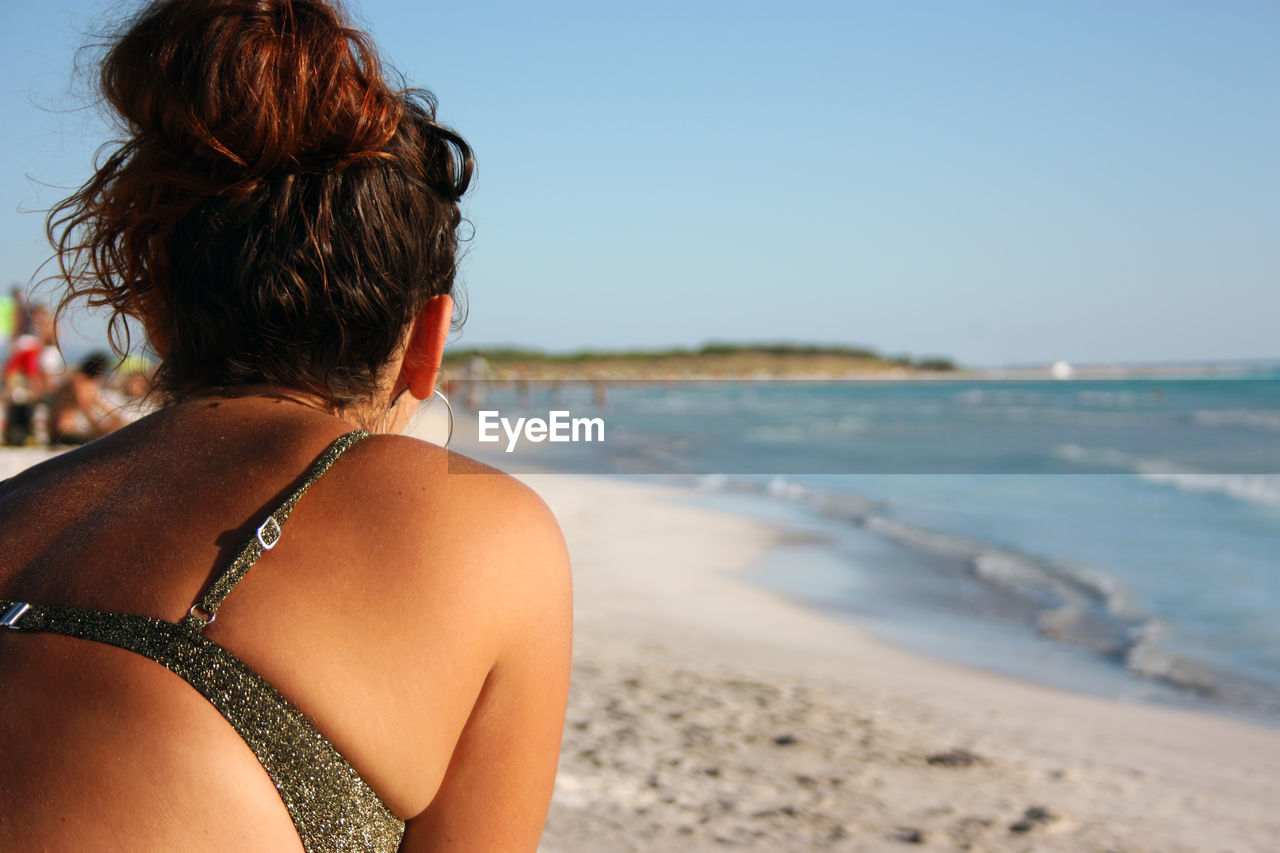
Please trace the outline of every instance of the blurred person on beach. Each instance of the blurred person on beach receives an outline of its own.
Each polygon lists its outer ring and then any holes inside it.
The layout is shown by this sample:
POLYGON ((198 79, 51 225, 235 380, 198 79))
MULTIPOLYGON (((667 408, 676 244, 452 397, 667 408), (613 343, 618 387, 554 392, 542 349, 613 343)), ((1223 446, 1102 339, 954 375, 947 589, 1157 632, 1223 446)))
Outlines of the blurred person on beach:
POLYGON ((461 402, 464 407, 473 410, 478 410, 484 403, 486 392, 486 386, 494 377, 488 361, 481 355, 472 355, 469 359, 459 379, 461 383, 461 402))
POLYGON ((126 421, 119 412, 120 406, 109 398, 102 383, 108 368, 108 357, 102 353, 94 353, 84 359, 68 379, 52 395, 49 417, 51 444, 78 445, 99 438, 124 426, 126 421))
POLYGON ((139 353, 130 353, 118 365, 103 389, 104 398, 114 407, 114 413, 126 423, 131 423, 157 410, 162 404, 156 386, 156 365, 152 359, 139 353))
POLYGON ((48 308, 41 305, 29 306, 23 301, 19 303, 20 293, 15 292, 15 331, 4 370, 4 443, 9 445, 46 444, 48 439, 47 427, 49 406, 52 395, 60 386, 64 378, 65 366, 56 345, 57 329, 55 318, 48 308))
POLYGON ((0 359, 6 362, 13 339, 17 337, 18 331, 25 304, 20 286, 12 285, 9 296, 0 296, 0 359))
POLYGON ((38 305, 30 310, 30 325, 13 339, 9 356, 5 366, 5 386, 10 389, 20 382, 24 384, 31 396, 38 398, 51 391, 63 371, 64 366, 56 347, 56 324, 53 316, 47 307, 38 305))
POLYGON ((16 320, 16 305, 13 297, 0 296, 0 362, 7 362, 9 348, 12 337, 12 333, 16 320))
POLYGON ((30 333, 32 326, 32 320, 25 294, 21 286, 15 283, 11 286, 9 295, 0 297, 0 364, 7 365, 15 342, 20 336, 30 333))
POLYGON ((10 296, 2 301, 4 306, 0 311, 0 326, 5 330, 8 341, 16 340, 20 335, 32 333, 34 326, 30 306, 21 285, 15 284, 11 286, 10 296))
POLYGON ((165 405, 151 415, 19 473, 0 487, 0 849, 485 851, 536 851, 552 791, 568 689, 572 615, 567 556, 558 526, 541 500, 513 478, 400 432, 421 401, 433 395, 452 315, 460 205, 475 169, 469 145, 436 119, 433 96, 389 84, 369 37, 326 0, 167 0, 146 5, 104 46, 99 85, 127 134, 80 190, 52 210, 48 223, 65 287, 60 310, 78 298, 109 310, 114 340, 127 350, 127 323, 139 322, 160 362, 156 380, 165 405))

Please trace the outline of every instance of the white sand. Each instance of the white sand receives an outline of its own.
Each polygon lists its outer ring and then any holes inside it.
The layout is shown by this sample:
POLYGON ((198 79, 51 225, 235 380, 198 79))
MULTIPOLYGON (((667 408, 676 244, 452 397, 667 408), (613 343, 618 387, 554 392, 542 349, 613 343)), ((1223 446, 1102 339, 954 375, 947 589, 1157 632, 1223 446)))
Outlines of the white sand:
MULTIPOLYGON (((542 849, 546 853, 718 850, 737 847, 771 851, 924 849, 992 851, 1280 851, 1280 732, 1204 715, 1080 696, 937 662, 888 648, 852 626, 811 612, 734 577, 778 540, 778 532, 750 520, 681 505, 682 490, 565 475, 526 476, 559 516, 574 559, 577 633, 575 676, 556 791, 542 849)), ((43 451, 0 451, 0 479, 44 457, 43 451)))
POLYGON ((944 850, 1144 851, 1280 851, 1280 732, 1195 713, 1076 695, 923 658, 885 647, 851 625, 813 613, 734 577, 776 540, 777 532, 750 520, 681 505, 681 490, 564 475, 526 476, 560 517, 574 560, 577 618, 575 679, 555 797, 542 849, 550 853, 703 850, 743 847, 770 851, 935 849, 944 850))

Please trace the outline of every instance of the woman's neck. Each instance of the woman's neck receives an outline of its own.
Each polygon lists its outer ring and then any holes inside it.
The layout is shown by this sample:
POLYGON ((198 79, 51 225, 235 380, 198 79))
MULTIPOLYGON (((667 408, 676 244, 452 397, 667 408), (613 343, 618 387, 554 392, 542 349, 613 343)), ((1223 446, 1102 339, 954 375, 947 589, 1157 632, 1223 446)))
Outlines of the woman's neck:
POLYGON ((298 405, 311 409, 318 413, 344 421, 353 427, 376 432, 384 431, 390 405, 370 400, 357 402, 342 406, 316 393, 302 389, 272 385, 265 382, 239 385, 211 387, 183 395, 181 402, 210 399, 221 400, 250 399, 271 400, 298 405))

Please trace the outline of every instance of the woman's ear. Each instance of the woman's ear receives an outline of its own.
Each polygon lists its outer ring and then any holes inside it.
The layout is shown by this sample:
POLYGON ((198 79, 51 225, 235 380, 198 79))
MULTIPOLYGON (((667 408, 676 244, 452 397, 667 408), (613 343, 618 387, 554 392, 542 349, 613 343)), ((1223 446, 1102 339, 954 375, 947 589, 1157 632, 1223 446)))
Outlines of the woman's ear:
POLYGON ((411 332, 400 376, 401 382, 417 400, 424 400, 432 395, 440 369, 443 351, 452 322, 453 302, 449 294, 440 294, 430 298, 419 314, 411 332))

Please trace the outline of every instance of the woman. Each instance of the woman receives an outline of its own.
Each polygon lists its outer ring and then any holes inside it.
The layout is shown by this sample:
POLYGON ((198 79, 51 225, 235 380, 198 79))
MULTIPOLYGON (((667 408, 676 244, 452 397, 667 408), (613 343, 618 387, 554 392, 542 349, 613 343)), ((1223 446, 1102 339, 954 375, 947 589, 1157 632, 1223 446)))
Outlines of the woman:
POLYGON ((473 172, 469 147, 435 120, 430 96, 388 88, 368 40, 323 0, 169 0, 147 6, 104 55, 100 84, 129 134, 82 189, 49 216, 69 293, 113 311, 113 331, 137 321, 164 362, 158 377, 171 403, 156 413, 0 485, 0 850, 535 850, 551 793, 568 683, 571 611, 567 560, 558 528, 543 504, 520 483, 431 445, 393 434, 434 388, 451 315, 460 200, 473 172))

